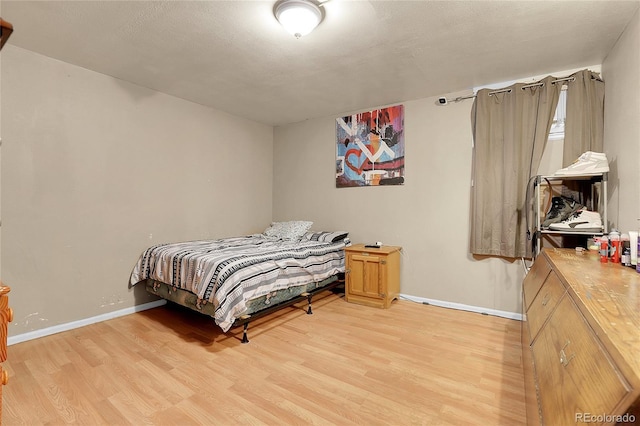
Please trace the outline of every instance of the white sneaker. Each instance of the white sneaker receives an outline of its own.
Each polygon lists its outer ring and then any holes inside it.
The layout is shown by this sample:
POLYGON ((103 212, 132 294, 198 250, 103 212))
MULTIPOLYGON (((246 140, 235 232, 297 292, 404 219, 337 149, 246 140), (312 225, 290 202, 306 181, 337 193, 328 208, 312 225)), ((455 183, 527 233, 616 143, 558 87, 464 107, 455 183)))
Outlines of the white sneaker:
POLYGON ((603 231, 602 221, 599 213, 586 210, 586 208, 575 212, 565 220, 559 223, 553 223, 549 225, 549 230, 573 232, 591 232, 598 233, 603 231))
POLYGON ((584 153, 572 164, 555 172, 555 176, 578 175, 584 175, 608 172, 609 170, 608 162, 605 154, 589 151, 584 153))

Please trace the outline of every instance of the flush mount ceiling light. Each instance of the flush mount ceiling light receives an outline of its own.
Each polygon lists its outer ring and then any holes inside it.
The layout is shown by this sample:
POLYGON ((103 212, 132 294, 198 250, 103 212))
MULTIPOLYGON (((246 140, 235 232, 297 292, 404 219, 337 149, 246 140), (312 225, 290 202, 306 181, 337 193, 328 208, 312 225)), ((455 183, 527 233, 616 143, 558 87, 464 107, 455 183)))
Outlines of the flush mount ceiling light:
POLYGON ((277 19, 286 30, 297 38, 299 38, 310 33, 321 21, 323 17, 322 11, 318 5, 310 0, 283 0, 275 6, 274 13, 277 19))

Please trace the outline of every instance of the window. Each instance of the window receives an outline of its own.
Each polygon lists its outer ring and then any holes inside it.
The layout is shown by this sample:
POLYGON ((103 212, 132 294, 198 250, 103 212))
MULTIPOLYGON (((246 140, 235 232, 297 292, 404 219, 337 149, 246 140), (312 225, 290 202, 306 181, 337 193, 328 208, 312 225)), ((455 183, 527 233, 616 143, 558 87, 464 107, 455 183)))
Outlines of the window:
POLYGON ((566 117, 566 99, 567 92, 564 86, 562 91, 561 91, 553 121, 551 127, 548 140, 555 140, 564 139, 564 133, 566 117))

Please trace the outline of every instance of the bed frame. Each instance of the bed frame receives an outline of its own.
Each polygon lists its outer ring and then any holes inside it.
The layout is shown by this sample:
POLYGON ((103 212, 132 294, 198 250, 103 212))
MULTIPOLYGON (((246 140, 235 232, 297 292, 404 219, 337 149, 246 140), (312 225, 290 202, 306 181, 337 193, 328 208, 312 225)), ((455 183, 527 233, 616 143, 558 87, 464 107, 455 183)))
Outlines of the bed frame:
MULTIPOLYGON (((313 314, 311 303, 312 297, 322 292, 329 290, 335 291, 337 287, 344 286, 344 273, 340 273, 324 280, 319 283, 312 283, 283 290, 288 295, 283 299, 281 295, 267 295, 248 302, 248 309, 246 313, 235 319, 231 328, 243 327, 243 336, 241 341, 244 345, 249 342, 247 331, 250 322, 307 299, 307 315, 313 314), (272 298, 277 301, 272 304, 268 301, 272 298)), ((147 292, 169 301, 209 316, 214 317, 215 309, 213 305, 197 298, 195 294, 159 281, 147 279, 145 285, 147 292)))

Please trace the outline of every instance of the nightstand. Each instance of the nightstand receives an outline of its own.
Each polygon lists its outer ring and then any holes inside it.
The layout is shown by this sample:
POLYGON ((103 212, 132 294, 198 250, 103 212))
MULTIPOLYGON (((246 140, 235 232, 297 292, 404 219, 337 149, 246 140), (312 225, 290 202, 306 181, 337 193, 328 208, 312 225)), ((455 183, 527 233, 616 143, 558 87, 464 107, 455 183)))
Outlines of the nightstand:
POLYGON ((362 244, 356 244, 345 248, 346 266, 345 301, 380 308, 388 308, 393 300, 398 298, 400 289, 400 255, 401 247, 384 245, 379 248, 369 248, 362 244))

